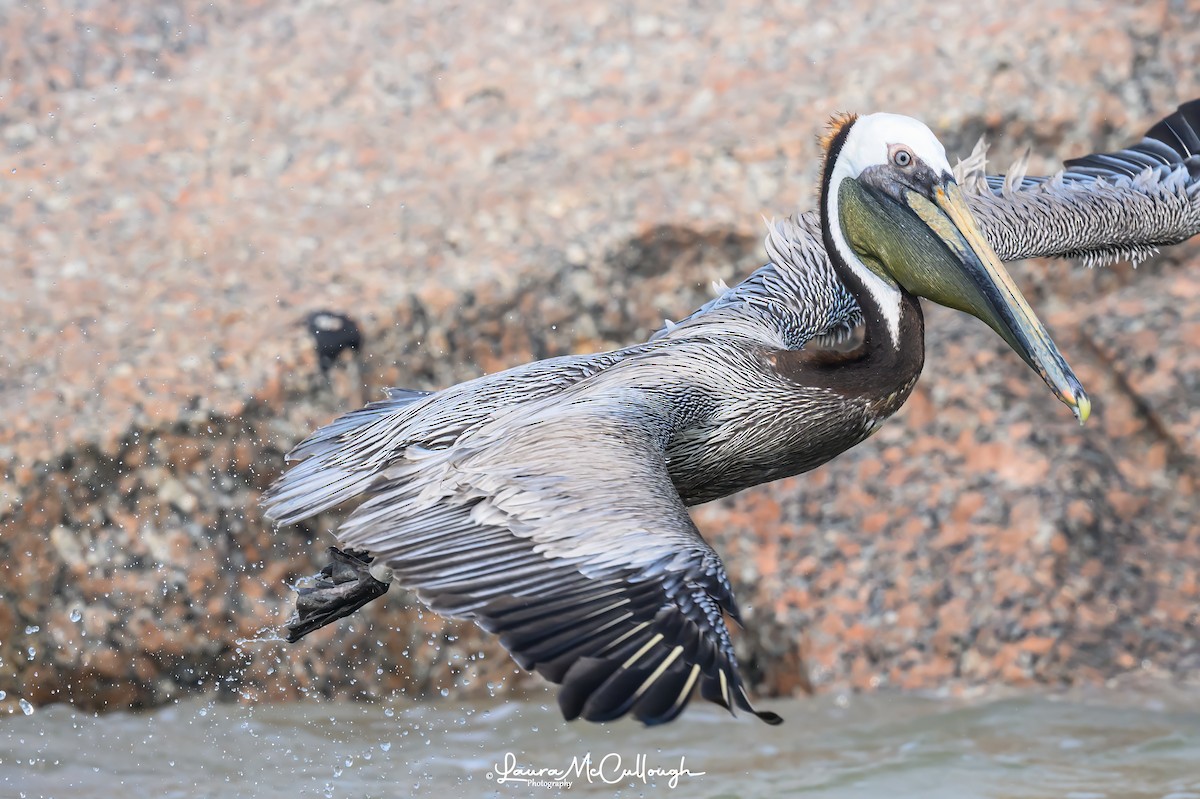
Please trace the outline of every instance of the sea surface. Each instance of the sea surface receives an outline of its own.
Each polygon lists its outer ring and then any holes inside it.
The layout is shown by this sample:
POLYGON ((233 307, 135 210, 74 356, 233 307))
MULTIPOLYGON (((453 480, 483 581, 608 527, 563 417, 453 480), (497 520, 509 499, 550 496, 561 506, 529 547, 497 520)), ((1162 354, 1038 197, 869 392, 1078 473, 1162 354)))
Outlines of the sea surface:
POLYGON ((611 796, 748 797, 1019 797, 1200 799, 1200 688, 1157 687, 1080 690, 1056 694, 1026 693, 965 700, 898 694, 840 695, 762 703, 785 717, 777 728, 697 702, 676 723, 648 730, 628 721, 606 726, 561 722, 551 692, 534 690, 528 699, 484 703, 312 702, 252 706, 190 700, 146 713, 97 715, 58 705, 0 718, 0 797, 77 799, 139 797, 439 797, 611 796))

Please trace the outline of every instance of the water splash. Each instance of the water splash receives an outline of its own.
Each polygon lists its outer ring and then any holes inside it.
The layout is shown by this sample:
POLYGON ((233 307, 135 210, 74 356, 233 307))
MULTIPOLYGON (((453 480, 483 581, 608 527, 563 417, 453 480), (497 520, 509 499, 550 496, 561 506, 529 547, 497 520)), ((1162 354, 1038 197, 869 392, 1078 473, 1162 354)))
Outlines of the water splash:
POLYGON ((257 631, 253 637, 235 639, 235 643, 240 647, 252 644, 261 644, 282 642, 287 644, 287 639, 279 633, 279 628, 271 627, 264 627, 257 631))

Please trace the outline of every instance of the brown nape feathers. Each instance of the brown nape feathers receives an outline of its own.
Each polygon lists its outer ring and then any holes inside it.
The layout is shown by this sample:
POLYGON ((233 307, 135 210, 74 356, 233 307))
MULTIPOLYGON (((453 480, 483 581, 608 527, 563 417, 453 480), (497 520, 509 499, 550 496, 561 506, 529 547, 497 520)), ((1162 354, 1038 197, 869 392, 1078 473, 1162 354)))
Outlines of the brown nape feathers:
POLYGON ((830 117, 825 131, 817 136, 818 143, 821 150, 821 167, 817 174, 817 196, 821 196, 822 190, 821 181, 826 169, 830 148, 835 140, 842 131, 854 123, 858 118, 857 114, 849 112, 838 112, 830 117))

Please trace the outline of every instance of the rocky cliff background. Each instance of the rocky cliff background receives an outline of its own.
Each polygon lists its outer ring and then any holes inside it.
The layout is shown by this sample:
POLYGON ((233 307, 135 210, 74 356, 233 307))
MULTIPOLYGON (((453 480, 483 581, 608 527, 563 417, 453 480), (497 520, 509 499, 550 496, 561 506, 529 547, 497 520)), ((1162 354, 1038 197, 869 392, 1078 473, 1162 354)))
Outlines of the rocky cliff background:
MULTIPOLYGON (((255 504, 294 442, 358 401, 356 372, 342 368, 324 388, 301 316, 320 307, 352 313, 367 332, 365 383, 430 389, 547 355, 608 349, 639 339, 708 298, 711 279, 735 282, 762 262, 762 219, 812 207, 818 155, 814 137, 834 110, 894 110, 924 118, 960 156, 984 133, 1001 168, 1028 146, 1036 172, 1072 155, 1124 144, 1200 90, 1200 2, 766 3, 514 3, 50 0, 0 9, 0 708, 67 700, 97 710, 149 706, 194 691, 241 699, 517 691, 529 678, 475 628, 425 614, 397 589, 361 615, 291 646, 263 640, 290 613, 290 581, 319 567, 336 516, 274 533, 255 504)), ((1095 418, 1083 429, 983 324, 930 308, 927 369, 909 405, 873 439, 820 470, 697 509, 698 526, 723 555, 748 619, 738 645, 757 692, 891 687, 956 690, 985 685, 1096 681, 1137 674, 1190 680, 1200 675, 1200 518, 1196 497, 1200 442, 1200 249, 1192 242, 1136 270, 1033 261, 1013 270, 1095 399, 1095 418)))

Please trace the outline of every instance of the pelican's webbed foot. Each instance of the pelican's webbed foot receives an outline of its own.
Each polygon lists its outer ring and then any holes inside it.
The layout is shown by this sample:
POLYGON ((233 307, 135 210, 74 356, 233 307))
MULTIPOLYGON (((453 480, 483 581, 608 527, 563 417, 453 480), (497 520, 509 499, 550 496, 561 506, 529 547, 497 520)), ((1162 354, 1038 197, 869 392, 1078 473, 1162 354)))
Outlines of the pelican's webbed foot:
POLYGON ((369 571, 373 558, 364 550, 341 550, 335 547, 329 547, 330 562, 318 573, 297 586, 296 614, 285 624, 287 642, 294 643, 309 633, 348 615, 387 592, 390 583, 379 580, 369 571))

